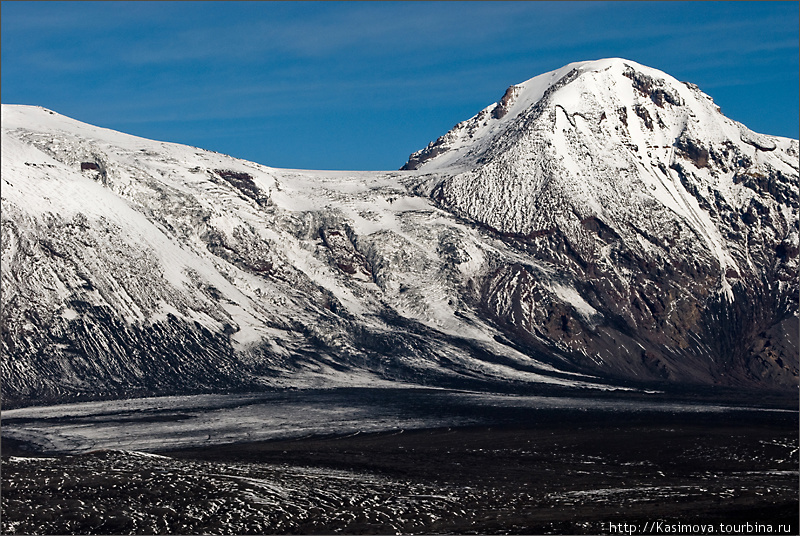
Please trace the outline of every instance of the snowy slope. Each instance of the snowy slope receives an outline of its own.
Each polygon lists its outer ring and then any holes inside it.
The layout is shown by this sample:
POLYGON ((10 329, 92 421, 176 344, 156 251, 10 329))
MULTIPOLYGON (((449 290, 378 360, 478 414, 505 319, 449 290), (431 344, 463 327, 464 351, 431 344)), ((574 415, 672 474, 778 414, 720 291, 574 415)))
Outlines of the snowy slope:
POLYGON ((145 394, 257 389, 264 386, 358 385, 397 381, 450 386, 600 387, 630 380, 787 386, 796 381, 797 141, 758 135, 723 117, 706 95, 657 71, 621 59, 572 64, 509 89, 502 99, 413 156, 403 172, 332 172, 276 169, 196 148, 142 139, 81 123, 42 108, 2 105, 2 231, 3 397, 10 404, 145 394))

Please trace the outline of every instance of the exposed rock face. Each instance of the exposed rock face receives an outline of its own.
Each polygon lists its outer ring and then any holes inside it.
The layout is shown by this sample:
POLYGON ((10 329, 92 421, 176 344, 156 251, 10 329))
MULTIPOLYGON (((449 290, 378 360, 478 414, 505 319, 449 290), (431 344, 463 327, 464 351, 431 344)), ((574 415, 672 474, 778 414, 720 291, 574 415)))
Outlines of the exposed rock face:
POLYGON ((332 262, 342 271, 355 277, 366 278, 367 281, 372 279, 372 272, 370 267, 363 254, 358 251, 348 236, 347 230, 341 229, 330 229, 324 228, 320 230, 320 235, 325 245, 330 251, 332 258, 332 262))
POLYGON ((491 115, 495 119, 500 119, 505 116, 508 112, 509 107, 512 103, 517 94, 519 89, 515 86, 510 86, 506 91, 502 98, 493 109, 491 115))
POLYGON ((796 389, 798 378, 798 141, 757 134, 726 118, 698 88, 623 59, 569 65, 510 88, 502 98, 410 158, 405 173, 299 172, 273 169, 194 148, 145 140, 93 127, 32 107, 3 106, 2 235, 2 371, 4 403, 15 404, 117 396, 399 380, 428 384, 535 389, 539 386, 592 387, 623 382, 744 385, 775 389, 796 389), (82 162, 97 162, 98 170, 80 171, 82 162))

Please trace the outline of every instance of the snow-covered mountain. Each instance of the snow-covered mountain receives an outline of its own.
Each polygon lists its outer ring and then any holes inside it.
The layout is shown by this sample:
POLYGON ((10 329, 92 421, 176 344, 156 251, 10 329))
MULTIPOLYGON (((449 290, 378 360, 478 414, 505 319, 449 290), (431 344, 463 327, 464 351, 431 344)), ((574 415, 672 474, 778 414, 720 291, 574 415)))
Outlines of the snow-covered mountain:
POLYGON ((536 269, 511 264, 488 277, 482 299, 497 322, 527 339, 547 338, 611 367, 634 371, 642 365, 669 378, 691 376, 716 381, 739 372, 773 381, 797 383, 798 141, 761 135, 723 116, 711 99, 691 83, 682 83, 659 71, 626 60, 610 59, 572 64, 508 89, 502 99, 456 127, 421 151, 412 154, 405 167, 431 173, 420 189, 436 200, 439 206, 478 224, 537 261, 553 267, 589 306, 581 316, 552 305, 536 269))
POLYGON ((402 172, 330 172, 275 169, 196 148, 143 139, 87 125, 38 107, 2 105, 2 376, 5 404, 162 393, 257 389, 262 386, 361 385, 399 381, 442 386, 601 387, 630 382, 664 381, 788 388, 797 384, 798 141, 756 134, 726 118, 698 88, 624 59, 573 64, 510 88, 501 99, 411 157, 402 172))

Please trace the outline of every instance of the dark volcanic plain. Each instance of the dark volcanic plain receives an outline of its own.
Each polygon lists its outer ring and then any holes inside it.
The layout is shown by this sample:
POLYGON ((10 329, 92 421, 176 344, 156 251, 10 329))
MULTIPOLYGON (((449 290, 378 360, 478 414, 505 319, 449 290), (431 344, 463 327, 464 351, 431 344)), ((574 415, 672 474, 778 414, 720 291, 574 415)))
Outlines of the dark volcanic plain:
MULTIPOLYGON (((150 454, 110 449, 59 455, 30 452, 31 446, 8 440, 3 441, 3 533, 58 534, 184 533, 189 534, 345 533, 349 534, 462 533, 594 534, 611 532, 611 523, 637 524, 639 534, 651 523, 712 524, 718 534, 722 524, 734 529, 750 523, 798 532, 798 414, 791 402, 779 411, 744 410, 706 411, 634 410, 602 411, 593 408, 589 398, 584 409, 566 409, 483 406, 478 425, 309 437, 187 448, 150 454)), ((410 414, 475 412, 475 406, 436 407, 437 396, 417 397, 413 391, 387 393, 395 405, 405 405, 410 414)), ((379 391, 367 391, 365 397, 379 396, 379 391)))

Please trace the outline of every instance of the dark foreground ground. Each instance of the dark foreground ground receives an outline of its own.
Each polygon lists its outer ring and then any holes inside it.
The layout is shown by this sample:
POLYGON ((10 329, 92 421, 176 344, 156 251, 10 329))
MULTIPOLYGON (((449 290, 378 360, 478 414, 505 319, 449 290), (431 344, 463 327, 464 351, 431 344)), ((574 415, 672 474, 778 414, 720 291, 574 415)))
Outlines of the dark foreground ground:
POLYGON ((162 452, 162 457, 122 451, 107 451, 34 459, 10 441, 3 444, 2 504, 4 533, 187 534, 347 533, 352 534, 438 533, 615 534, 798 534, 798 421, 796 412, 658 413, 599 413, 571 410, 541 410, 514 424, 434 429, 246 443, 162 452))

